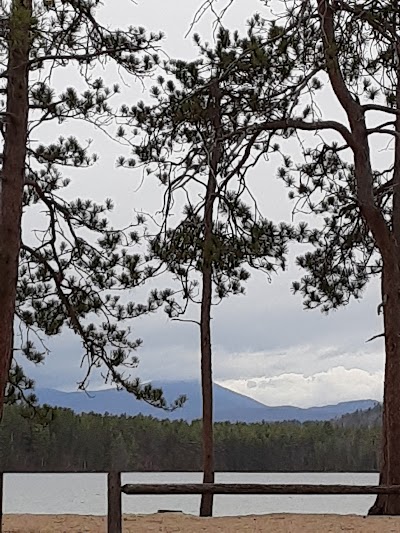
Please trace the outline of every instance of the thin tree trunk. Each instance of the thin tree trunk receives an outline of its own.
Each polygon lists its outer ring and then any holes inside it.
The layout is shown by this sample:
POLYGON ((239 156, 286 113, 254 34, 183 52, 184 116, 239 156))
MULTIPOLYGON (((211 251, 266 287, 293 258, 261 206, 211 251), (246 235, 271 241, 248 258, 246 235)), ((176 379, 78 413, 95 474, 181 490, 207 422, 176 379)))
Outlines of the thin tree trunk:
MULTIPOLYGON (((205 202, 202 278, 202 294, 200 328, 201 358, 202 404, 203 410, 202 425, 203 463, 203 483, 213 483, 215 479, 214 452, 213 423, 213 394, 212 371, 211 324, 212 281, 213 243, 213 212, 217 182, 218 166, 221 154, 220 143, 219 139, 221 126, 220 115, 220 94, 217 82, 210 87, 210 95, 213 100, 213 107, 211 111, 211 118, 214 132, 214 136, 205 202)), ((200 516, 205 517, 212 516, 213 504, 213 494, 203 494, 201 498, 200 516)))
MULTIPOLYGON (((205 225, 204 246, 202 280, 202 295, 200 329, 201 343, 201 371, 202 393, 202 434, 203 456, 203 483, 213 483, 215 479, 214 466, 213 412, 212 358, 211 337, 211 310, 212 288, 212 268, 210 256, 211 254, 210 246, 212 243, 212 201, 206 202, 206 212, 208 207, 209 212, 205 217, 205 225), (209 219, 211 215, 211 225, 209 225, 209 219)), ((200 516, 212 516, 213 500, 213 494, 204 494, 201 499, 200 516)), ((212 189, 209 185, 208 189, 212 189)))
POLYGON ((9 25, 9 56, 7 70, 7 99, 3 163, 0 178, 0 310, 0 417, 2 413, 6 389, 13 351, 13 331, 21 233, 22 200, 25 175, 25 164, 29 105, 28 98, 28 61, 29 57, 32 4, 32 0, 13 0, 9 25))

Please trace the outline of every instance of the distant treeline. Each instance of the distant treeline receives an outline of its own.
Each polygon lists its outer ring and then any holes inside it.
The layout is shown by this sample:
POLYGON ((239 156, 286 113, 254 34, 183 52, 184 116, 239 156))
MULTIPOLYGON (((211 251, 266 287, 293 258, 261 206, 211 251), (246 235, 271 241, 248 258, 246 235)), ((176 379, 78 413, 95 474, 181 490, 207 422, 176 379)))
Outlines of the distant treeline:
MULTIPOLYGON (((21 406, 8 406, 0 427, 0 467, 5 470, 61 471, 78 470, 98 470, 105 471, 114 468, 124 471, 199 471, 201 467, 201 422, 162 421, 149 417, 138 416, 134 417, 101 415, 92 413, 77 415, 72 410, 56 408, 48 413, 32 416, 31 410, 21 406)), ((340 472, 377 471, 380 430, 376 422, 379 418, 379 407, 367 411, 347 416, 337 422, 309 422, 301 424, 294 422, 246 424, 242 423, 217 423, 215 427, 216 449, 216 470, 221 471, 265 471, 282 472, 308 471, 319 472, 336 471, 340 472), (365 423, 368 418, 376 423, 365 423)))

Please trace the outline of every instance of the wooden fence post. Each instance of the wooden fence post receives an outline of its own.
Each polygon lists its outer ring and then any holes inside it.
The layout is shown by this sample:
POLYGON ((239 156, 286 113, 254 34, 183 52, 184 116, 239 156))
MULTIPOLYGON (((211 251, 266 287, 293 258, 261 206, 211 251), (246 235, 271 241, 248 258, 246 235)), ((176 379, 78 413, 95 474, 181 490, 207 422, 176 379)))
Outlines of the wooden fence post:
POLYGON ((113 471, 108 473, 108 491, 107 495, 108 501, 108 514, 107 518, 108 522, 108 526, 107 533, 122 533, 122 505, 121 482, 121 473, 113 471))
POLYGON ((0 472, 0 533, 2 533, 3 529, 3 503, 4 485, 4 473, 2 472, 0 472))

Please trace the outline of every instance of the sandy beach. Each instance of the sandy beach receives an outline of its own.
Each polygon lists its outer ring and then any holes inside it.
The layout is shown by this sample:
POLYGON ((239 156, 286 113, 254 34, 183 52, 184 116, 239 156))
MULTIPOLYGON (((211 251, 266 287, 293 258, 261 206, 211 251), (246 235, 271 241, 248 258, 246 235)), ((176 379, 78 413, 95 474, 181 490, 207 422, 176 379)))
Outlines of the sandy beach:
MULTIPOLYGON (((197 533, 203 532, 212 533, 295 533, 299 532, 316 533, 341 533, 345 532, 382 533, 398 533, 400 529, 400 517, 370 517, 330 515, 297 515, 293 514, 237 517, 228 517, 205 519, 187 515, 172 514, 140 515, 124 515, 124 533, 197 533)), ((106 518, 94 516, 64 515, 5 515, 3 523, 3 533, 60 533, 75 532, 106 533, 106 518)))

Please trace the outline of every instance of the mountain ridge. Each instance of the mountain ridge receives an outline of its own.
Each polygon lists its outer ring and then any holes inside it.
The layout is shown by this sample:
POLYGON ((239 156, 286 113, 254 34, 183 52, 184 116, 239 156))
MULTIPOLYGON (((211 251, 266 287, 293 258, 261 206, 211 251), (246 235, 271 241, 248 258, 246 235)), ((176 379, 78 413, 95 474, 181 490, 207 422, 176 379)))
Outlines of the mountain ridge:
MULTIPOLYGON (((152 381, 153 386, 162 388, 167 401, 172 401, 181 394, 187 394, 188 400, 183 407, 172 412, 168 412, 158 409, 138 400, 125 391, 118 391, 114 389, 107 389, 84 392, 80 391, 72 392, 65 392, 49 388, 38 388, 36 394, 40 404, 46 404, 56 407, 69 408, 78 413, 89 412, 106 414, 133 416, 137 415, 150 416, 160 419, 178 420, 182 419, 188 422, 201 418, 201 390, 199 382, 190 380, 159 383, 152 381)), ((327 405, 304 408, 287 405, 283 406, 269 406, 242 394, 237 393, 220 385, 214 383, 213 389, 214 397, 214 421, 219 422, 277 422, 293 420, 299 422, 336 419, 346 414, 374 407, 378 402, 371 400, 350 401, 327 405)))

